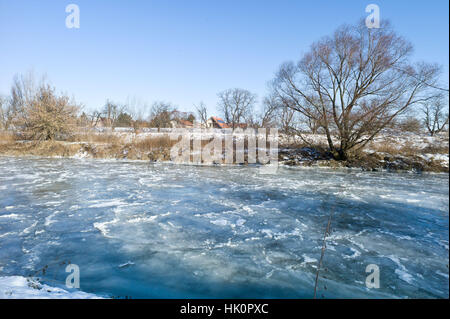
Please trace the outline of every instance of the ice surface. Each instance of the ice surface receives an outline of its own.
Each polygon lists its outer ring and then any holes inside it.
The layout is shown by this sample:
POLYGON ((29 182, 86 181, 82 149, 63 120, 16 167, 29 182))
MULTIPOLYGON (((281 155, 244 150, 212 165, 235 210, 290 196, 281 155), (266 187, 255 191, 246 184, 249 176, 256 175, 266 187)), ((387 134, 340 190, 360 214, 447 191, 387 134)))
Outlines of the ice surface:
POLYGON ((352 170, 310 169, 280 167, 275 175, 260 175, 258 167, 204 167, 120 161, 102 161, 86 159, 34 159, 0 157, 0 276, 31 276, 37 273, 44 283, 52 287, 55 281, 63 286, 67 274, 63 263, 68 261, 80 267, 81 291, 103 296, 166 298, 226 297, 249 298, 269 297, 312 298, 316 271, 329 212, 334 211, 319 283, 319 296, 362 298, 448 298, 448 241, 449 211, 448 174, 361 172, 352 170), (364 286, 367 264, 377 264, 380 269, 380 289, 369 289, 364 286))

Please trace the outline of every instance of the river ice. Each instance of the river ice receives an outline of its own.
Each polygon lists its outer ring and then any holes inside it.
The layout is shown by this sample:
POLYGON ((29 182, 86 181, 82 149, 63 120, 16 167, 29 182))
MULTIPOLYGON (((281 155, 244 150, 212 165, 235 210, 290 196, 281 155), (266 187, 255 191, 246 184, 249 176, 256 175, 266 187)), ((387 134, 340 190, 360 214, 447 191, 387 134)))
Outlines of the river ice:
POLYGON ((329 236, 319 280, 319 297, 334 298, 449 298, 449 260, 449 177, 445 174, 429 174, 370 172, 316 168, 294 168, 280 167, 275 175, 260 174, 259 168, 250 166, 220 167, 202 167, 138 162, 67 159, 14 158, 0 157, 0 277, 37 275, 45 284, 63 287, 67 275, 63 263, 69 262, 80 266, 81 290, 105 297, 162 298, 309 298, 313 296, 315 275, 329 213, 333 210, 332 231, 329 236), (377 264, 380 270, 380 289, 365 288, 366 268, 368 264, 377 264), (39 271, 47 266, 45 273, 39 271))

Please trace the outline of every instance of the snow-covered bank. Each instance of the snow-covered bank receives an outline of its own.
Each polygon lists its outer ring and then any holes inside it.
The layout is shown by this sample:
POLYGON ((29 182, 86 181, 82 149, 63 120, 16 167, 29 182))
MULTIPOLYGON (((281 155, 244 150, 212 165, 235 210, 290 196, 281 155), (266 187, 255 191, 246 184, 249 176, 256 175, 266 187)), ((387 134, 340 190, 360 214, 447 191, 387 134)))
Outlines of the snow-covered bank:
POLYGON ((354 168, 366 171, 404 171, 423 172, 448 173, 449 169, 449 158, 448 154, 427 154, 423 155, 405 154, 397 154, 393 155, 388 153, 366 150, 359 155, 345 161, 337 161, 332 159, 331 154, 308 147, 300 148, 284 148, 279 150, 279 163, 283 165, 294 166, 341 168, 354 168))
POLYGON ((449 141, 448 134, 440 134, 432 137, 419 134, 414 134, 400 133, 394 134, 393 132, 380 134, 360 152, 358 152, 350 159, 346 161, 334 161, 331 155, 328 151, 326 137, 320 134, 306 134, 303 138, 311 145, 307 145, 300 138, 293 138, 287 139, 282 136, 280 138, 279 163, 291 166, 314 166, 337 167, 345 167, 360 168, 367 171, 406 171, 429 172, 439 172, 448 173, 449 167, 449 141))
POLYGON ((48 286, 48 285, 40 283, 34 280, 20 276, 5 276, 0 278, 0 299, 101 299, 102 297, 92 294, 76 290, 74 291, 69 291, 61 288, 48 286))
MULTIPOLYGON (((332 157, 323 134, 306 134, 301 138, 280 134, 278 142, 279 150, 279 163, 290 166, 307 166, 344 167, 359 168, 367 171, 401 171, 438 172, 449 173, 449 157, 448 152, 449 140, 447 132, 432 137, 421 134, 413 134, 385 132, 379 135, 361 151, 357 152, 347 161, 335 161, 332 157)), ((0 155, 21 157, 26 156, 84 159, 86 158, 159 162, 171 162, 171 149, 177 142, 170 139, 169 130, 160 132, 146 132, 137 134, 125 131, 110 132, 108 136, 103 132, 96 132, 96 141, 91 135, 87 140, 83 139, 77 142, 61 141, 14 141, 4 144, 0 144, 0 155)), ((214 130, 203 135, 188 131, 192 138, 212 138, 216 136, 224 137, 222 130, 214 130)), ((237 134, 236 139, 242 141, 246 137, 242 134, 237 134)), ((192 158, 188 160, 193 162, 194 151, 190 150, 192 158)), ((248 156, 244 154, 244 163, 247 163, 248 156)), ((225 156, 223 152, 222 163, 223 165, 225 156)), ((220 159, 216 164, 222 164, 220 159)), ((243 153, 248 154, 246 148, 243 153)))

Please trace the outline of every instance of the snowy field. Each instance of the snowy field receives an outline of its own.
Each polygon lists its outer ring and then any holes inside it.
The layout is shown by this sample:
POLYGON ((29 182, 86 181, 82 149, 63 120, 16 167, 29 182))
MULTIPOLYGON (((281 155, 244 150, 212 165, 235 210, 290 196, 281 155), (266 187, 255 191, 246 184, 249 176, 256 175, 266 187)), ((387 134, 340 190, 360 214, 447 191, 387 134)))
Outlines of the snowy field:
POLYGON ((276 175, 260 175, 258 167, 200 167, 140 162, 81 159, 41 159, 0 157, 0 298, 57 297, 66 298, 114 297, 153 298, 309 298, 313 296, 315 274, 329 213, 333 211, 332 228, 323 262, 325 270, 320 275, 318 297, 381 298, 448 298, 449 174, 427 174, 372 172, 318 168, 294 168, 280 167, 276 175), (80 267, 80 291, 64 288, 66 273, 59 263, 68 261, 80 267), (380 289, 367 289, 365 283, 367 264, 377 264, 380 269, 380 289), (41 279, 40 289, 30 284, 25 278, 34 275, 41 279))

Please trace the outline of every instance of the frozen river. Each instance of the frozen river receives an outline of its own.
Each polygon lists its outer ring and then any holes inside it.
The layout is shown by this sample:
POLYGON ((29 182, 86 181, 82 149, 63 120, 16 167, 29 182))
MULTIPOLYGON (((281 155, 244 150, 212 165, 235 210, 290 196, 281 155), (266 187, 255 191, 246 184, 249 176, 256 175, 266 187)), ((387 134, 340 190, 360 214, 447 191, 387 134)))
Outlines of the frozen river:
POLYGON ((146 298, 309 298, 313 296, 315 275, 329 213, 333 210, 332 229, 323 261, 324 270, 319 277, 318 296, 329 298, 392 298, 449 298, 449 245, 449 177, 445 174, 386 173, 323 169, 279 168, 277 175, 262 175, 257 167, 200 167, 150 163, 67 159, 0 158, 0 276, 27 276, 37 273, 49 285, 64 285, 66 276, 64 261, 79 265, 81 290, 103 296, 146 298), (366 268, 371 263, 380 268, 380 289, 366 289, 366 268), (46 273, 38 272, 47 265, 46 273))

